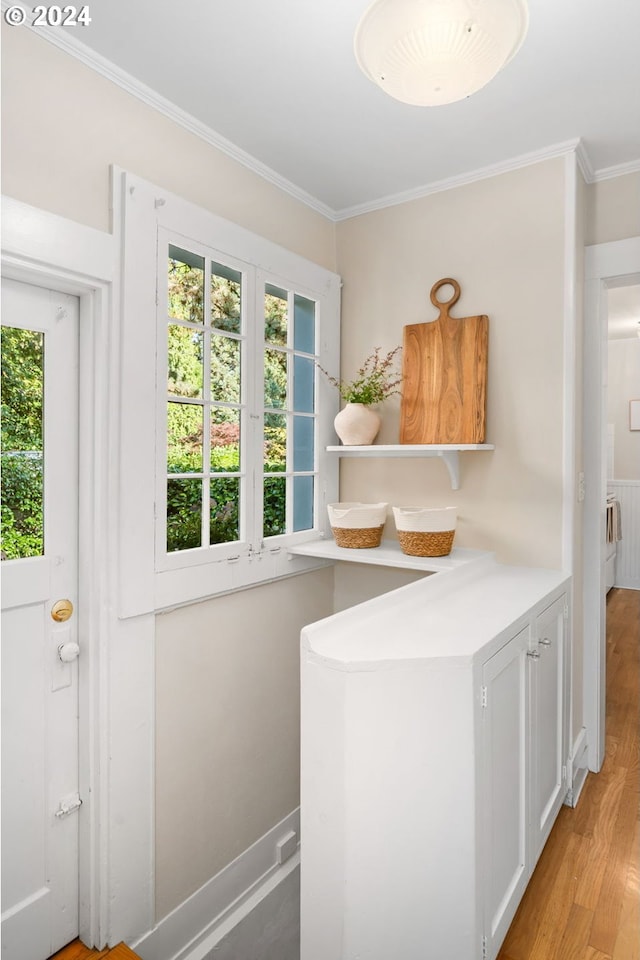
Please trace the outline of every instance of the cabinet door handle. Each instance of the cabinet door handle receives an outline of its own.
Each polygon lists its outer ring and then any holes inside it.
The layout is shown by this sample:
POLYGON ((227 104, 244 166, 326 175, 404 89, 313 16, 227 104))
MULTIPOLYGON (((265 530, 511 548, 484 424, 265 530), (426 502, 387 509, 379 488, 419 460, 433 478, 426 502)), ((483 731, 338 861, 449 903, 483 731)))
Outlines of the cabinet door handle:
POLYGON ((537 650, 532 650, 527 652, 527 657, 528 657, 535 660, 535 659, 539 659, 541 655, 540 654, 537 650))
POLYGON ((545 646, 551 646, 552 642, 550 639, 545 637, 546 638, 543 638, 538 641, 540 645, 545 646))

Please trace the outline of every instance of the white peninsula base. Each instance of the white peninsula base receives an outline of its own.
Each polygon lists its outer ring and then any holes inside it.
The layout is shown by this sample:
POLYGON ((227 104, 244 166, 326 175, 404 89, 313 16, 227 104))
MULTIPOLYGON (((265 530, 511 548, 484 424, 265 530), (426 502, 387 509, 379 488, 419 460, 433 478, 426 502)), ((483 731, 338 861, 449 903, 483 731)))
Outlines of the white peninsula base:
POLYGON ((566 656, 568 577, 557 571, 504 566, 484 560, 430 576, 302 629, 301 914, 301 960, 492 960, 496 955, 567 790, 566 656))

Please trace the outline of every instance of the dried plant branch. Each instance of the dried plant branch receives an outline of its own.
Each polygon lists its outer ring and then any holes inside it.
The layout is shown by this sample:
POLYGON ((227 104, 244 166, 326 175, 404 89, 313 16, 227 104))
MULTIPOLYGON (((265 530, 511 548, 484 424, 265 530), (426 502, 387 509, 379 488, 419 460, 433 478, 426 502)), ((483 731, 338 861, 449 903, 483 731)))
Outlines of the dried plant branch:
POLYGON ((402 347, 398 346, 386 354, 381 356, 382 347, 377 347, 357 371, 355 378, 351 381, 345 381, 334 377, 318 365, 320 370, 327 378, 330 383, 337 388, 342 399, 347 402, 371 405, 382 402, 393 395, 400 394, 400 385, 403 378, 394 367, 395 360, 402 347))

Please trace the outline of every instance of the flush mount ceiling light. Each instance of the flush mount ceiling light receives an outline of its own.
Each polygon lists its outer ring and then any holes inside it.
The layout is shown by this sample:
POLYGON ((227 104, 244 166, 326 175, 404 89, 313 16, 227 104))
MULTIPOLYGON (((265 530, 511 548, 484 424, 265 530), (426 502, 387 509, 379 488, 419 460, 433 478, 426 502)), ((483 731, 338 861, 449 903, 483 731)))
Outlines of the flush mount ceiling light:
POLYGON ((482 88, 511 60, 522 44, 528 28, 528 10, 526 0, 374 0, 361 19, 355 32, 354 47, 356 59, 364 74, 391 96, 405 103, 424 106, 447 104, 467 97, 482 88))

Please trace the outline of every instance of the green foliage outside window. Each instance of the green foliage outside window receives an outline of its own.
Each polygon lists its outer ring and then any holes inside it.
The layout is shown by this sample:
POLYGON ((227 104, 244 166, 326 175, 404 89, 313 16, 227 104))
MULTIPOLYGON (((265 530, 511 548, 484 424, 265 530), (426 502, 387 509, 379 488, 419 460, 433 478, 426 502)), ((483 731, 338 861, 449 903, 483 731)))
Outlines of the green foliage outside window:
MULTIPOLYGON (((170 479, 168 483, 167 500, 167 549, 171 552, 201 546, 201 517, 202 481, 198 479, 170 479)), ((210 544, 230 542, 239 538, 239 520, 237 478, 212 476, 210 480, 211 515, 210 520, 210 544)), ((286 493, 285 478, 267 476, 265 480, 264 511, 264 536, 273 536, 285 532, 285 503, 286 493)), ((169 457, 169 472, 174 473, 200 472, 198 456, 192 452, 175 450, 169 457)), ((230 443, 223 446, 212 447, 212 464, 221 469, 234 469, 239 453, 237 443, 230 443)), ((278 459, 265 459, 265 472, 281 471, 280 451, 282 447, 282 439, 264 446, 268 456, 276 455, 278 459)))
POLYGON ((42 429, 43 395, 44 335, 39 332, 3 326, 1 338, 2 421, 1 426, 1 459, 2 481, 1 513, 2 559, 16 559, 43 555, 44 549, 43 534, 43 433, 42 429))
MULTIPOLYGON (((240 342, 241 326, 241 273, 220 263, 211 263, 210 288, 211 357, 203 357, 205 259, 172 246, 168 269, 169 317, 196 325, 201 329, 168 322, 168 393, 175 398, 203 400, 204 364, 210 363, 210 399, 215 418, 210 428, 210 464, 203 464, 203 404, 169 403, 167 466, 167 548, 170 552, 202 546, 202 479, 183 475, 210 473, 210 506, 209 544, 228 543, 240 538, 239 477, 224 475, 240 472, 239 408, 241 398, 240 342)), ((264 335, 266 346, 264 368, 264 407, 275 409, 284 407, 287 391, 287 354, 282 349, 288 344, 288 301, 286 291, 269 285, 264 300, 264 335)), ((285 533, 286 478, 265 476, 264 489, 264 537, 285 533)), ((265 420, 263 469, 265 473, 282 473, 286 468, 286 433, 284 417, 267 414, 265 420)))
POLYGON ((280 291, 268 284, 267 290, 272 292, 266 292, 264 300, 265 326, 265 341, 271 344, 287 346, 288 312, 287 291, 280 291))
MULTIPOLYGON (((169 316, 174 318, 196 323, 203 323, 204 314, 203 310, 204 296, 204 258, 188 254, 187 256, 191 263, 186 263, 174 258, 169 258, 168 278, 169 316)), ((177 254, 182 252, 173 248, 177 254)))
POLYGON ((2 559, 17 559, 43 555, 43 473, 41 456, 32 457, 3 453, 1 458, 2 480, 1 526, 2 532, 2 559))

